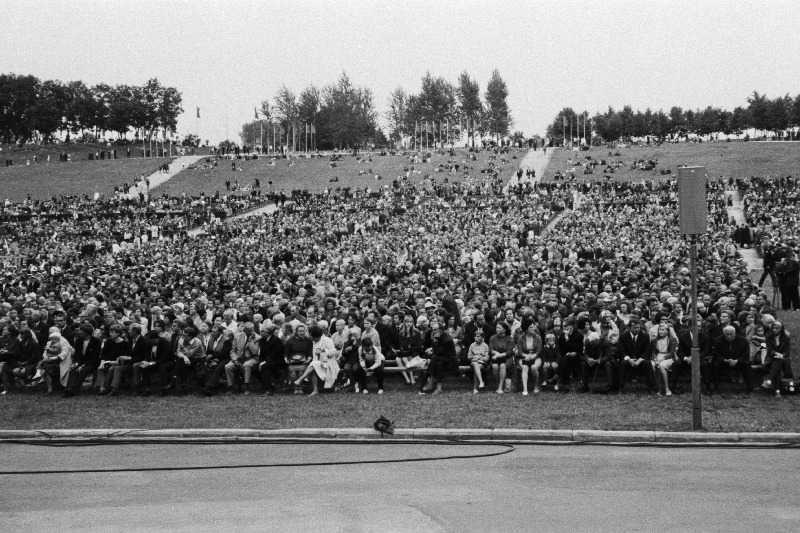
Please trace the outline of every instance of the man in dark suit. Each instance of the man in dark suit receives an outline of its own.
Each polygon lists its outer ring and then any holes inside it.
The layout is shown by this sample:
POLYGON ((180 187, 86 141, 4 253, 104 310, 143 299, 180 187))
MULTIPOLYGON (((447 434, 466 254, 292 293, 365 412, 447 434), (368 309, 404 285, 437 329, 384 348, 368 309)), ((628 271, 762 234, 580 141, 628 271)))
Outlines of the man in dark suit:
POLYGON ((630 320, 628 330, 620 338, 619 343, 620 347, 619 352, 620 361, 619 365, 620 371, 619 389, 621 393, 630 374, 637 374, 644 379, 649 391, 654 392, 654 378, 650 361, 650 339, 647 333, 642 331, 641 322, 635 318, 630 320))
POLYGON ((115 396, 119 394, 119 389, 123 378, 127 373, 131 372, 134 364, 148 360, 151 355, 152 346, 146 342, 141 333, 142 329, 141 324, 132 324, 129 328, 129 336, 131 348, 130 356, 120 356, 117 361, 117 364, 111 368, 112 376, 111 388, 106 392, 111 396, 115 396))
MULTIPOLYGON (((61 331, 61 336, 64 338, 72 345, 74 344, 74 331, 71 325, 67 321, 67 317, 65 311, 57 311, 54 315, 54 322, 55 326, 59 327, 61 331)), ((39 345, 43 348, 45 345, 39 345)))
POLYGON ((36 338, 39 346, 43 348, 47 343, 49 332, 49 327, 43 319, 42 321, 42 313, 39 311, 32 311, 29 326, 36 338))
MULTIPOLYGON (((691 353, 693 341, 690 324, 678 337, 678 348, 675 361, 672 367, 672 371, 670 387, 673 391, 676 390, 679 378, 683 375, 691 373, 691 353)), ((710 368, 708 367, 711 353, 711 345, 709 337, 705 330, 703 318, 698 317, 698 341, 701 370, 701 375, 710 375, 710 368)))
POLYGON ((64 392, 64 397, 71 397, 76 395, 87 376, 94 373, 98 369, 100 362, 100 356, 102 345, 99 339, 93 336, 94 328, 89 324, 83 324, 78 330, 75 335, 75 342, 73 360, 73 364, 70 370, 68 381, 68 385, 64 392))
POLYGON ((781 295, 781 301, 783 310, 787 310, 792 309, 796 310, 800 309, 800 292, 797 291, 800 284, 800 266, 796 252, 790 251, 787 256, 782 258, 776 267, 779 288, 781 295))
POLYGON ((132 369, 133 374, 134 394, 147 396, 151 395, 150 386, 151 375, 158 373, 161 377, 161 386, 165 387, 169 382, 171 373, 174 365, 170 364, 174 361, 174 353, 171 340, 161 336, 157 328, 148 332, 144 337, 146 345, 149 349, 146 358, 133 364, 132 369))
POLYGON ((265 389, 264 395, 270 396, 274 394, 276 390, 274 380, 282 375, 288 368, 287 364, 284 357, 284 346, 282 341, 277 335, 278 326, 272 325, 261 328, 261 338, 258 342, 259 350, 259 362, 260 380, 265 389))
POLYGON ((723 374, 730 369, 742 375, 747 393, 751 393, 753 386, 749 358, 749 344, 746 338, 737 334, 733 326, 726 326, 723 331, 723 335, 713 340, 712 349, 712 377, 714 390, 719 391, 719 385, 723 374))
POLYGON ((758 282, 759 287, 763 287, 763 283, 769 275, 772 282, 773 289, 777 286, 775 273, 776 257, 776 252, 771 242, 767 239, 763 244, 762 248, 763 258, 763 273, 758 282))

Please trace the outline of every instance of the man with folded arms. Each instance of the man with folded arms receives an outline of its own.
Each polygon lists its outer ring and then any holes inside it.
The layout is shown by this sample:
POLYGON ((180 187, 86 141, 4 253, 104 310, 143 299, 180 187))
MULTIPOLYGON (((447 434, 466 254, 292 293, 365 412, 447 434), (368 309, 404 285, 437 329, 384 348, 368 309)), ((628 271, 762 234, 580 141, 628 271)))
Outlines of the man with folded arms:
POLYGON ((749 359, 749 344, 746 338, 737 334, 734 326, 726 326, 723 330, 723 334, 715 339, 712 346, 712 377, 714 390, 719 393, 719 385, 723 374, 730 370, 742 374, 746 391, 748 395, 753 389, 752 378, 749 359))

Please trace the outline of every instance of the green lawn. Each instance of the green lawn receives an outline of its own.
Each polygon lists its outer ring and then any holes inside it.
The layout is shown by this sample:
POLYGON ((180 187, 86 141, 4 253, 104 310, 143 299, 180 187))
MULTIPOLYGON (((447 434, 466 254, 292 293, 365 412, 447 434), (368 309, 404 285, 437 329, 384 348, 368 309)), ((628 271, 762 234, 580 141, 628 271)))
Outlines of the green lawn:
MULTIPOLYGON (((169 194, 194 193, 202 191, 209 195, 219 190, 221 194, 225 193, 225 181, 229 179, 233 185, 237 179, 241 185, 251 185, 257 177, 260 181, 262 190, 290 191, 294 189, 306 189, 316 193, 328 187, 369 187, 375 190, 404 174, 404 167, 411 166, 405 156, 386 156, 372 155, 372 162, 360 163, 356 157, 345 155, 344 161, 336 162, 336 167, 332 168, 328 157, 294 160, 294 165, 290 167, 286 159, 280 159, 271 167, 267 159, 235 162, 242 171, 231 171, 231 161, 222 160, 217 167, 209 169, 186 169, 154 191, 158 193, 166 190, 169 194), (375 174, 381 175, 382 180, 375 180, 375 174), (335 177, 339 177, 339 182, 330 182, 335 177), (267 185, 272 180, 272 186, 267 185)), ((447 174, 433 172, 439 164, 452 160, 459 164, 466 160, 468 154, 464 149, 456 151, 456 157, 434 154, 430 162, 412 165, 423 174, 411 174, 411 182, 418 183, 425 174, 433 174, 440 182, 447 174)), ((507 157, 508 163, 501 166, 501 176, 506 182, 518 168, 527 150, 513 149, 507 157)), ((476 162, 469 162, 471 173, 480 175, 480 170, 487 167, 489 152, 481 152, 476 162)))
MULTIPOLYGON (((676 175, 678 165, 705 166, 709 177, 783 176, 800 174, 800 143, 756 142, 721 142, 696 144, 687 143, 677 144, 665 144, 660 147, 634 147, 613 149, 594 147, 587 151, 575 152, 560 149, 555 152, 544 174, 546 180, 550 180, 557 171, 564 172, 576 166, 567 162, 570 158, 578 157, 582 163, 588 155, 598 161, 604 158, 607 162, 622 161, 625 165, 612 174, 614 180, 627 181, 662 177, 658 171, 669 168, 676 175), (658 159, 657 174, 652 171, 629 170, 634 160, 658 159), (609 156, 609 152, 619 152, 620 156, 609 156)), ((581 179, 594 179, 601 178, 603 174, 599 166, 593 175, 583 175, 579 166, 575 176, 581 179)))
MULTIPOLYGON (((207 398, 194 395, 182 397, 101 397, 86 395, 67 400, 30 393, 12 393, 1 399, 0 426, 7 429, 122 428, 164 429, 169 428, 249 428, 266 429, 316 427, 369 427, 381 414, 394 421, 398 428, 494 428, 648 430, 682 431, 691 429, 691 394, 668 397, 650 396, 634 392, 621 395, 566 394, 547 391, 535 396, 483 394, 473 395, 467 379, 451 377, 445 385, 446 393, 439 396, 420 396, 393 376, 386 384, 386 395, 359 395, 341 392, 314 397, 283 395, 269 397, 236 395, 207 398)), ((707 430, 732 432, 743 431, 800 431, 800 396, 776 398, 759 394, 748 396, 727 393, 703 398, 704 426, 707 430)))
POLYGON ((91 194, 98 192, 109 195, 113 194, 114 185, 120 185, 125 182, 132 183, 134 179, 143 174, 147 176, 156 171, 161 164, 171 162, 169 158, 160 159, 156 158, 149 159, 139 158, 93 161, 79 160, 68 163, 60 163, 57 156, 51 163, 41 162, 29 166, 19 165, 8 167, 0 167, 0 201, 7 199, 14 201, 24 200, 29 194, 35 199, 44 199, 63 194, 91 194))

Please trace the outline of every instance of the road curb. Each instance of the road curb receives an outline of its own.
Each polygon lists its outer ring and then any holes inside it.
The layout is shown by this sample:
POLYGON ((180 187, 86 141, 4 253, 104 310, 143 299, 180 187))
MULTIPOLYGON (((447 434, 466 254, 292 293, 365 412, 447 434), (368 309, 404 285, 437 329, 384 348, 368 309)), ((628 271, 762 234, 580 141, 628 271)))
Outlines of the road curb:
MULTIPOLYGON (((634 443, 669 444, 800 444, 800 433, 753 433, 632 431, 580 430, 466 429, 425 428, 407 429, 396 429, 394 435, 385 437, 391 440, 426 441, 448 441, 530 443, 613 443, 630 444, 634 443)), ((379 441, 383 438, 378 432, 368 428, 297 428, 293 429, 172 429, 147 430, 143 429, 64 429, 42 430, 0 430, 0 441, 29 440, 112 440, 117 439, 150 441, 157 440, 172 441, 185 439, 246 440, 302 440, 379 441)))

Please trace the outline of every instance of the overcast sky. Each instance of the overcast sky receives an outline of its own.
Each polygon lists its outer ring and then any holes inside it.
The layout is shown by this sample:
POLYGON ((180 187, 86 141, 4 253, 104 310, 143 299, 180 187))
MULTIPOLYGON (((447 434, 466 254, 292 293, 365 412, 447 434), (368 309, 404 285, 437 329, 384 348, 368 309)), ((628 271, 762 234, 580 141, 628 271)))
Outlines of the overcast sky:
POLYGON ((426 71, 454 82, 464 69, 479 81, 483 92, 493 69, 497 68, 509 87, 514 130, 540 134, 563 106, 592 113, 629 104, 635 108, 703 108, 711 104, 733 110, 755 89, 771 96, 800 93, 800 46, 800 3, 796 1, 597 1, 577 2, 493 1, 365 1, 263 2, 143 1, 107 2, 74 0, 41 2, 1 0, 3 29, 0 33, 0 72, 37 75, 40 79, 82 80, 86 83, 141 84, 152 76, 182 92, 184 113, 179 120, 178 133, 199 132, 202 138, 217 142, 228 136, 234 141, 242 123, 253 119, 255 105, 274 96, 283 83, 298 94, 307 84, 327 85, 345 71, 356 85, 372 88, 379 113, 384 114, 390 93, 398 86, 415 93, 426 71), (201 107, 201 120, 195 120, 195 107, 201 107))

